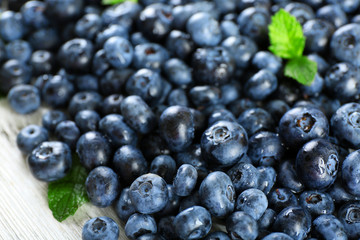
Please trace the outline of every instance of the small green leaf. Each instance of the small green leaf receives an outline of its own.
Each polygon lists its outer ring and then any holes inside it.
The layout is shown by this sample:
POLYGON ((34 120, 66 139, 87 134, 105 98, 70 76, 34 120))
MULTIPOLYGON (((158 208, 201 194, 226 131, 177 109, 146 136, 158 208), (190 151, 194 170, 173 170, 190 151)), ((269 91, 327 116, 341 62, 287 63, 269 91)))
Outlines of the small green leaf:
POLYGON ((311 85, 311 84, 315 78, 315 76, 317 72, 317 63, 311 60, 304 56, 296 58, 294 58, 287 62, 284 72, 285 76, 290 77, 296 80, 300 83, 306 85, 311 85))
POLYGON ((281 9, 272 17, 272 21, 268 28, 269 28, 269 34, 270 44, 269 50, 278 56, 282 58, 289 59, 302 56, 303 51, 305 46, 305 37, 304 37, 301 24, 296 20, 296 18, 289 13, 282 9, 281 9))
POLYGON ((74 153, 72 167, 69 173, 62 179, 49 183, 48 190, 48 201, 49 207, 53 214, 54 218, 60 222, 64 220, 68 217, 75 214, 78 208, 83 204, 88 201, 88 199, 85 187, 85 182, 88 174, 85 168, 81 165, 77 155, 74 153))
POLYGON ((139 1, 135 0, 102 0, 102 5, 113 5, 125 2, 125 1, 129 1, 137 3, 139 1))

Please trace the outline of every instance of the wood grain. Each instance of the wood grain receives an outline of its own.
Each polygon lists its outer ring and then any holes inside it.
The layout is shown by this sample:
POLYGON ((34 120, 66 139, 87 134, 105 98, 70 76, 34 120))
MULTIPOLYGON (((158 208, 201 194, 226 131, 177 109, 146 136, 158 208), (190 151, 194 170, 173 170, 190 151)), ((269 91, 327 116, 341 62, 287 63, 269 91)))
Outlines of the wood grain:
POLYGON ((76 240, 81 239, 81 233, 83 224, 91 218, 98 216, 108 216, 114 219, 120 225, 120 235, 119 239, 126 240, 127 238, 124 233, 122 224, 117 217, 113 208, 100 209, 88 203, 79 208, 75 215, 70 217, 61 223, 56 220, 49 209, 47 201, 47 184, 36 180, 31 174, 26 164, 26 159, 17 148, 15 140, 18 132, 24 127, 30 124, 40 124, 41 114, 46 110, 42 109, 33 114, 24 116, 17 114, 9 108, 6 99, 1 99, 0 102, 0 200, 0 240, 7 240, 17 239, 22 240, 40 240, 44 239, 65 240, 76 240))

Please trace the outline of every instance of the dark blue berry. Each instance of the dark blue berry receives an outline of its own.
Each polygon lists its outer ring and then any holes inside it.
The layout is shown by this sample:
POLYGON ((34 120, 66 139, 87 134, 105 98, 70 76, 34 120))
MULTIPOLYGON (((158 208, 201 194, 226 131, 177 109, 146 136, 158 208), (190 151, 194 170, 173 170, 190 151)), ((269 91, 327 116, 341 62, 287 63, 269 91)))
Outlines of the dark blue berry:
POLYGON ((20 84, 15 86, 11 88, 7 96, 9 103, 13 110, 20 114, 28 114, 33 112, 37 110, 40 106, 40 94, 37 88, 31 85, 20 84))
POLYGON ((28 125, 19 132, 17 136, 16 141, 18 147, 21 151, 22 153, 26 154, 30 154, 35 147, 36 147, 43 142, 48 140, 49 136, 48 131, 43 127, 35 125, 28 125))
POLYGON ((28 157, 28 163, 30 170, 34 177, 39 180, 49 182, 57 180, 63 178, 69 171, 71 167, 72 163, 71 151, 67 144, 62 142, 54 141, 44 141, 34 149, 28 157))
POLYGON ((104 217, 99 217, 93 218, 89 220, 84 224, 82 232, 82 239, 85 240, 98 240, 102 239, 113 240, 117 240, 119 236, 119 227, 115 221, 109 217, 103 216, 104 217))
POLYGON ((91 203, 96 206, 103 208, 112 205, 118 196, 120 192, 120 188, 121 186, 119 181, 118 176, 111 168, 104 166, 98 166, 91 171, 88 176, 85 183, 87 194, 91 203))
POLYGON ((236 211, 229 216, 226 221, 226 227, 227 231, 231 238, 232 239, 243 239, 254 240, 257 238, 258 234, 258 226, 256 221, 250 216, 244 212, 240 211, 236 211))
POLYGON ((151 215, 135 213, 134 214, 130 216, 126 223, 124 230, 127 237, 134 240, 138 239, 143 235, 151 233, 156 233, 157 231, 157 225, 155 220, 151 215))

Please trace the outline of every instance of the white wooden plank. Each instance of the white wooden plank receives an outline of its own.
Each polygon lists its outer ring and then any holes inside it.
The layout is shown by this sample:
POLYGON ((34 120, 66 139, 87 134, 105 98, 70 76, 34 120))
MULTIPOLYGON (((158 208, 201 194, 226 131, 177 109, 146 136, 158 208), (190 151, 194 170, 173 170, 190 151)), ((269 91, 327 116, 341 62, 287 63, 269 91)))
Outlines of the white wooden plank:
POLYGON ((17 239, 26 240, 43 240, 53 239, 76 240, 81 239, 81 233, 83 224, 91 218, 98 216, 108 216, 114 219, 121 227, 119 239, 127 239, 123 230, 123 226, 117 217, 113 208, 100 209, 88 203, 83 206, 77 211, 75 215, 60 223, 53 217, 47 203, 47 184, 36 180, 31 174, 26 164, 26 159, 17 148, 15 140, 18 132, 24 127, 30 124, 40 124, 41 113, 46 110, 40 110, 33 114, 26 116, 17 114, 10 109, 5 99, 1 99, 0 102, 0 199, 0 240, 7 240, 17 239))

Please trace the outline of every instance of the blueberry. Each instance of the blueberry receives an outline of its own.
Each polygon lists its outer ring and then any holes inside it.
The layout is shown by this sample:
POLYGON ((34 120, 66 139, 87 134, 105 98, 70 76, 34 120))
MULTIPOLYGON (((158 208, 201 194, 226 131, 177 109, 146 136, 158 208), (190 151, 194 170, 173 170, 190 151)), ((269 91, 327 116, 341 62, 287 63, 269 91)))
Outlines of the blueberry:
POLYGON ((349 0, 345 1, 335 0, 327 0, 326 2, 330 4, 334 4, 336 6, 341 8, 344 12, 349 13, 353 13, 359 8, 360 2, 359 0, 349 0))
POLYGON ((30 60, 30 64, 32 68, 33 73, 36 77, 38 75, 50 73, 54 68, 54 55, 50 52, 46 50, 37 50, 32 53, 30 60))
POLYGON ((280 121, 279 126, 279 133, 284 143, 288 146, 292 148, 298 148, 307 142, 312 139, 319 138, 324 138, 328 136, 329 132, 329 126, 328 121, 326 117, 321 111, 316 108, 301 107, 297 107, 291 109, 284 114, 280 121))
POLYGON ((163 63, 169 59, 169 54, 167 50, 162 46, 158 44, 154 43, 144 43, 136 46, 134 49, 133 65, 138 69, 145 68, 147 68, 154 71, 160 71, 163 64, 163 63))
POLYGON ((68 0, 65 2, 61 0, 45 0, 46 8, 48 15, 57 20, 61 20, 63 21, 72 19, 76 17, 81 14, 82 11, 84 6, 84 1, 82 0, 68 0))
POLYGON ((360 204, 359 200, 354 202, 349 202, 341 206, 341 207, 338 212, 338 217, 340 221, 343 225, 346 233, 349 239, 358 239, 360 236, 360 204))
POLYGON ((173 223, 175 227, 175 231, 180 239, 199 239, 206 236, 210 230, 212 226, 212 222, 210 213, 204 208, 200 206, 195 206, 186 209, 180 212, 174 219, 173 223))
POLYGON ((71 99, 68 108, 70 115, 76 117, 76 114, 84 110, 88 110, 95 111, 99 110, 102 99, 101 95, 97 92, 91 91, 84 91, 82 92, 77 92, 71 99))
POLYGON ((287 234, 295 240, 299 240, 304 239, 309 232, 311 227, 311 217, 309 213, 305 210, 300 207, 295 207, 291 206, 282 210, 278 215, 273 226, 273 230, 276 231, 283 232, 287 234))
POLYGON ((92 71, 95 75, 100 76, 101 76, 109 69, 110 65, 107 60, 106 54, 104 49, 99 49, 94 55, 92 61, 92 71))
POLYGON ((346 61, 358 66, 360 65, 360 56, 357 52, 359 51, 360 47, 360 39, 358 36, 360 32, 360 25, 352 23, 353 24, 348 24, 341 27, 336 30, 332 37, 331 42, 331 50, 333 55, 340 61, 346 61))
POLYGON ((235 189, 238 194, 247 189, 253 188, 257 188, 259 184, 260 174, 260 172, 253 165, 249 163, 239 162, 230 169, 227 173, 231 179, 233 183, 235 189))
POLYGON ((292 15, 296 17, 297 21, 299 21, 301 25, 304 25, 306 21, 315 18, 315 14, 312 8, 306 4, 302 3, 295 2, 291 2, 287 4, 284 9, 292 15))
POLYGON ((323 190, 327 188, 333 184, 337 176, 339 165, 339 158, 338 153, 334 146, 330 143, 323 139, 315 139, 306 143, 299 151, 297 156, 295 165, 297 174, 300 180, 304 185, 310 189, 323 190))
POLYGON ((141 213, 146 214, 150 214, 158 212, 162 210, 166 205, 168 201, 168 189, 165 180, 156 174, 149 173, 143 175, 139 177, 131 184, 130 189, 129 195, 132 202, 136 210, 141 213))
POLYGON ((331 94, 341 101, 344 102, 354 101, 360 98, 360 87, 359 79, 360 73, 358 69, 350 63, 342 62, 334 65, 330 67, 326 73, 324 80, 325 85, 325 89, 331 94))
POLYGON ((167 240, 165 239, 160 235, 158 234, 153 234, 149 233, 147 234, 142 235, 139 237, 135 239, 138 240, 167 240))
MULTIPOLYGON (((240 35, 238 27, 236 23, 232 21, 228 20, 224 20, 220 22, 220 27, 222 34, 222 36, 224 39, 231 36, 236 36, 240 35)), ((230 2, 232 1, 227 1, 230 2)))
POLYGON ((54 132, 57 125, 59 123, 66 120, 67 118, 65 114, 62 111, 58 110, 48 110, 50 111, 45 112, 42 117, 42 124, 50 133, 54 132))
POLYGON ((196 83, 208 85, 214 85, 216 86, 226 84, 230 80, 233 75, 235 68, 235 63, 232 56, 230 52, 223 47, 216 47, 212 48, 198 48, 193 55, 191 65, 193 69, 193 77, 196 83))
POLYGON ((151 215, 135 213, 134 214, 130 216, 126 223, 125 228, 125 233, 128 238, 133 239, 137 239, 141 236, 150 233, 156 233, 157 231, 157 225, 155 220, 151 215))
POLYGON ((247 67, 250 63, 252 56, 257 52, 258 48, 255 42, 250 38, 246 36, 231 36, 227 38, 222 42, 222 46, 231 53, 233 57, 237 67, 242 69, 247 67))
POLYGON ((91 171, 88 176, 85 183, 87 194, 91 203, 94 205, 102 208, 107 207, 113 204, 120 193, 120 188, 121 186, 119 181, 118 176, 111 168, 104 166, 98 166, 91 171))
POLYGON ((136 131, 142 134, 147 134, 155 128, 156 124, 156 118, 150 107, 144 102, 142 98, 138 96, 133 95, 127 97, 122 100, 120 108, 121 108, 121 112, 124 117, 125 122, 136 131))
POLYGON ((107 115, 115 113, 116 114, 120 114, 121 112, 121 108, 120 110, 122 99, 123 101, 123 96, 119 94, 114 94, 110 95, 105 98, 104 99, 102 104, 101 111, 102 115, 107 115))
POLYGON ((222 94, 221 97, 220 102, 225 105, 230 105, 230 103, 232 103, 236 100, 240 98, 240 94, 242 86, 239 82, 235 81, 233 81, 220 87, 221 92, 227 94, 222 94))
POLYGON ((19 61, 14 59, 11 59, 2 64, 2 65, 0 69, 0 90, 1 92, 6 94, 11 88, 12 87, 19 84, 26 84, 30 82, 31 76, 31 70, 29 66, 19 61))
POLYGON ((166 154, 166 155, 170 154, 170 151, 166 143, 160 136, 158 132, 159 131, 156 131, 152 133, 144 136, 141 140, 141 141, 139 145, 146 159, 153 159, 157 156, 166 154))
POLYGON ((349 154, 346 158, 342 164, 342 178, 344 186, 347 190, 350 193, 360 198, 360 151, 358 150, 349 154))
POLYGON ((76 145, 77 142, 80 136, 80 131, 75 122, 68 120, 66 120, 61 122, 56 126, 55 130, 55 134, 57 138, 67 144, 71 149, 75 149, 76 145))
POLYGON ((158 222, 158 233, 164 238, 168 240, 178 240, 177 235, 175 232, 175 227, 173 223, 175 216, 171 216, 162 217, 158 222))
POLYGON ((294 206, 298 206, 298 202, 297 198, 289 189, 285 188, 277 188, 273 190, 272 190, 268 196, 269 206, 277 212, 279 212, 285 208, 294 206))
POLYGON ((220 109, 218 110, 214 110, 210 115, 208 119, 208 125, 211 126, 215 124, 216 122, 221 121, 225 121, 236 122, 236 118, 235 117, 229 110, 225 109, 220 109))
POLYGON ((229 106, 229 110, 233 113, 235 117, 237 117, 247 109, 256 108, 256 103, 251 100, 247 98, 241 98, 236 100, 231 104, 229 106))
POLYGON ((128 185, 132 183, 135 179, 144 174, 148 172, 148 164, 145 159, 140 150, 130 145, 124 145, 117 150, 114 155, 112 163, 114 169, 119 175, 123 182, 128 185))
POLYGON ((77 72, 88 72, 92 62, 93 52, 94 48, 92 42, 88 40, 80 38, 76 38, 68 41, 63 44, 60 48, 58 54, 58 60, 61 65, 67 70, 77 72))
POLYGON ((238 197, 236 203, 236 210, 241 211, 242 211, 250 216, 255 220, 259 220, 260 218, 264 213, 268 206, 268 201, 266 195, 261 191, 257 189, 253 188, 243 191, 238 197))
MULTIPOLYGON (((172 28, 172 23, 173 19, 172 12, 172 7, 166 4, 156 3, 145 7, 140 13, 139 15, 137 24, 139 29, 144 35, 148 39, 156 42, 160 41, 165 38, 172 28)), ((165 2, 167 1, 162 1, 165 2)))
POLYGON ((300 195, 299 200, 299 204, 305 209, 314 217, 325 214, 333 214, 335 207, 333 201, 333 200, 329 194, 316 191, 305 191, 300 195))
POLYGON ((218 121, 204 132, 201 139, 201 143, 202 153, 205 158, 211 165, 222 166, 231 166, 235 164, 246 152, 248 147, 248 140, 247 135, 243 127, 235 122, 223 121, 218 121))
POLYGON ((184 197, 185 196, 189 196, 196 186, 198 175, 197 171, 195 167, 189 164, 183 164, 178 168, 177 173, 173 181, 174 192, 176 195, 184 197))
POLYGON ((24 3, 21 8, 21 13, 23 18, 23 22, 27 25, 34 28, 38 29, 43 28, 49 26, 50 22, 45 13, 46 9, 46 5, 44 2, 40 1, 36 1, 32 0, 33 1, 28 1, 24 3))
POLYGON ((295 167, 293 163, 289 160, 283 162, 280 166, 278 170, 278 174, 277 178, 278 182, 279 183, 284 187, 289 189, 293 192, 295 193, 299 193, 303 191, 305 187, 304 185, 299 179, 296 173, 295 167))
POLYGON ((202 47, 209 47, 216 46, 221 40, 222 36, 219 24, 219 22, 215 19, 208 13, 204 12, 200 12, 195 14, 191 16, 187 22, 186 27, 187 30, 190 34, 194 42, 198 45, 202 47))
POLYGON ((252 65, 258 69, 258 70, 265 69, 273 73, 273 74, 277 74, 282 67, 282 62, 281 58, 278 57, 267 51, 259 51, 255 53, 252 59, 252 65))
POLYGON ((325 51, 327 47, 330 39, 333 34, 334 30, 334 26, 329 22, 325 20, 319 19, 311 19, 304 23, 303 28, 303 33, 306 38, 306 45, 305 45, 307 50, 313 52, 320 52, 325 51))
POLYGON ((121 221, 126 222, 130 216, 136 212, 135 208, 133 205, 129 196, 129 188, 123 188, 120 194, 118 199, 115 202, 115 210, 118 217, 119 217, 121 221))
POLYGON ((118 24, 125 27, 126 29, 130 30, 136 18, 140 12, 142 7, 138 4, 130 1, 127 1, 123 3, 125 4, 117 4, 113 6, 106 8, 102 13, 102 18, 104 25, 118 24))
POLYGON ((240 125, 245 129, 249 137, 253 135, 257 132, 264 131, 268 131, 273 129, 274 127, 274 121, 270 114, 265 110, 261 108, 250 108, 241 113, 237 120, 240 125))
POLYGON ((274 166, 281 162, 285 150, 282 142, 278 134, 266 131, 263 131, 253 134, 249 140, 249 148, 247 152, 248 155, 252 161, 254 165, 269 166, 274 166))
POLYGON ((187 85, 192 82, 192 80, 191 69, 181 60, 177 58, 172 58, 165 62, 163 66, 163 70, 168 80, 172 83, 180 86, 185 85, 187 85))
POLYGON ((86 169, 90 170, 96 167, 108 165, 110 162, 111 148, 109 143, 105 137, 98 132, 93 131, 89 131, 81 136, 77 142, 76 149, 76 153, 77 151, 81 163, 86 169))
POLYGON ((100 121, 100 117, 98 113, 96 111, 92 110, 81 110, 83 111, 79 111, 75 116, 75 122, 81 132, 85 133, 86 132, 92 131, 96 131, 98 127, 98 122, 100 121))
POLYGON ((185 91, 184 90, 180 88, 176 88, 171 91, 168 96, 167 102, 169 106, 177 105, 186 107, 189 105, 189 101, 185 91))
POLYGON ((176 163, 174 159, 171 156, 167 155, 160 155, 156 157, 155 157, 151 163, 150 168, 150 172, 158 175, 162 177, 167 183, 171 183, 176 173, 176 163))
POLYGON ((104 48, 107 59, 110 64, 114 67, 118 69, 122 69, 127 67, 131 64, 133 57, 133 48, 130 42, 124 38, 119 36, 115 36, 110 38, 104 43, 104 48))
POLYGON ((63 107, 67 105, 71 98, 74 92, 74 87, 72 83, 64 77, 59 75, 55 75, 49 79, 44 85, 42 89, 42 95, 44 102, 55 108, 59 107, 63 107))
POLYGON ((72 163, 71 151, 67 144, 61 142, 55 141, 44 141, 34 149, 28 157, 27 161, 31 171, 35 178, 39 180, 49 182, 57 180, 63 178, 69 171, 71 167, 72 163))
POLYGON ((258 226, 256 221, 250 216, 244 212, 240 211, 235 211, 237 212, 234 212, 227 218, 226 223, 226 227, 227 231, 231 238, 235 240, 240 239, 238 240, 243 239, 254 240, 257 238, 258 234, 258 226))
POLYGON ((267 38, 268 30, 267 26, 269 25, 270 21, 270 14, 267 9, 263 8, 260 8, 250 7, 245 9, 240 13, 240 14, 237 20, 240 30, 241 33, 253 39, 257 42, 260 43, 264 42, 267 38))
POLYGON ((29 85, 21 84, 15 86, 11 88, 7 96, 9 103, 13 110, 20 114, 28 114, 33 112, 37 110, 40 106, 40 94, 37 88, 33 86, 29 85))
POLYGON ((48 141, 49 135, 47 130, 43 127, 35 125, 28 125, 19 132, 17 136, 16 141, 18 147, 21 151, 22 153, 26 154, 30 154, 34 148, 38 146, 40 144, 45 141, 48 141))
POLYGON ((114 240, 118 239, 119 235, 119 228, 116 222, 112 219, 108 217, 104 216, 103 217, 99 217, 93 218, 89 220, 84 224, 82 232, 82 239, 85 240, 98 240, 103 239, 114 240))
POLYGON ((188 94, 191 101, 197 108, 204 108, 210 105, 215 105, 220 102, 221 95, 222 95, 221 91, 218 87, 206 85, 204 86, 196 86, 190 89, 188 94))
POLYGON ((1 13, 0 20, 0 35, 3 40, 8 41, 10 42, 14 40, 21 39, 23 36, 26 30, 25 25, 24 27, 23 21, 22 14, 11 11, 5 11, 1 13))
POLYGON ((187 107, 175 106, 171 106, 164 110, 160 117, 159 124, 160 130, 164 139, 168 146, 172 151, 178 152, 183 151, 190 146, 194 137, 194 121, 193 116, 191 112, 187 107))
POLYGON ((324 74, 328 68, 329 66, 328 62, 322 57, 320 55, 316 54, 309 54, 307 57, 311 60, 317 63, 317 69, 319 74, 324 74))
POLYGON ((264 213, 258 221, 258 225, 259 229, 265 230, 270 228, 274 222, 276 218, 276 212, 272 209, 271 208, 267 208, 264 213))
POLYGON ((185 33, 178 30, 172 30, 169 34, 166 41, 166 46, 170 53, 176 57, 180 58, 180 59, 184 60, 188 59, 191 55, 195 48, 195 45, 191 38, 190 34, 185 33))
POLYGON ((200 198, 204 206, 208 209, 212 216, 214 216, 218 218, 222 218, 226 217, 234 211, 236 194, 235 189, 231 180, 229 176, 223 172, 219 171, 216 171, 209 174, 201 183, 199 190, 200 198))
POLYGON ((16 59, 20 61, 25 63, 29 61, 30 58, 32 53, 32 49, 30 44, 26 41, 22 40, 14 40, 7 44, 5 47, 6 54, 8 59, 16 59))
POLYGON ((332 131, 334 132, 334 136, 339 139, 341 145, 357 149, 360 145, 360 140, 358 132, 359 130, 359 126, 358 122, 360 121, 360 105, 357 103, 351 102, 353 103, 348 103, 341 106, 334 114, 331 119, 331 123, 332 131))
POLYGON ((274 168, 272 167, 261 166, 257 168, 259 172, 259 184, 257 188, 263 192, 267 195, 275 184, 276 182, 277 174, 274 168))
POLYGON ((84 15, 76 22, 75 27, 75 32, 77 36, 81 38, 85 38, 91 40, 93 39, 102 27, 102 20, 98 14, 93 13, 89 13, 84 15))
POLYGON ((286 112, 291 109, 290 108, 289 105, 284 101, 279 99, 275 99, 267 102, 265 108, 271 115, 274 120, 275 123, 277 124, 281 118, 284 114, 286 112))
POLYGON ((140 69, 130 77, 126 83, 125 87, 126 91, 129 95, 136 95, 140 96, 143 100, 151 106, 157 104, 162 96, 163 90, 163 80, 159 74, 149 69, 140 69))
POLYGON ((343 25, 345 25, 348 21, 346 14, 341 8, 335 5, 331 4, 329 5, 327 5, 323 6, 317 10, 316 14, 316 18, 317 18, 329 21, 330 22, 337 28, 339 28, 343 25))
POLYGON ((344 240, 348 239, 344 228, 342 223, 333 215, 321 215, 313 221, 313 226, 317 234, 323 238, 323 239, 328 240, 335 239, 344 240))

